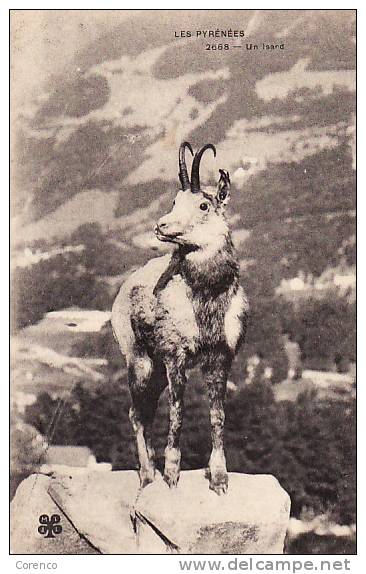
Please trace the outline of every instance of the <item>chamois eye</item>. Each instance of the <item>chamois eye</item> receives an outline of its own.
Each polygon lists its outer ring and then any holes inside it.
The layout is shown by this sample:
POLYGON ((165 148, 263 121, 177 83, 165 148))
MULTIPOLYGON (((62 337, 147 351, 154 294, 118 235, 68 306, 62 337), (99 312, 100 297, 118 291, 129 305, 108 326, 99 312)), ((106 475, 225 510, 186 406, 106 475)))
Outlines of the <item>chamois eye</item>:
POLYGON ((200 204, 200 208, 203 212, 204 211, 208 210, 208 206, 209 207, 207 203, 202 203, 200 204))

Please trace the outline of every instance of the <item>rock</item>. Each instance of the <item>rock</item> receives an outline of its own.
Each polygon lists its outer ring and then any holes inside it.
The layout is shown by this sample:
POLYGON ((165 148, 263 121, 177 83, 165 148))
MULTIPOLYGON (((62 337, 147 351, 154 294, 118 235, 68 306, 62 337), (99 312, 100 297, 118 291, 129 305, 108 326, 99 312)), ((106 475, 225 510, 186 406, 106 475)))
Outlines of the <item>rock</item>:
POLYGON ((182 472, 177 488, 170 489, 160 476, 155 482, 140 491, 138 474, 134 471, 100 472, 71 476, 47 477, 43 475, 33 475, 21 483, 11 504, 11 532, 12 552, 24 554, 85 554, 94 553, 119 554, 204 553, 227 554, 261 554, 282 553, 284 540, 289 520, 290 499, 274 477, 266 475, 247 475, 229 472, 229 490, 227 494, 219 497, 210 489, 203 470, 182 472), (38 532, 39 519, 42 514, 60 516, 62 532, 49 539, 38 532))
POLYGON ((72 477, 61 477, 51 482, 48 491, 51 497, 75 526, 80 534, 102 553, 129 554, 137 553, 136 538, 132 522, 133 508, 139 489, 140 480, 136 471, 123 471, 119 472, 93 473, 92 475, 85 474, 72 477))
POLYGON ((229 473, 229 489, 227 494, 220 497, 208 488, 208 482, 202 470, 182 472, 177 489, 170 489, 162 479, 148 485, 141 493, 136 504, 137 526, 139 551, 143 553, 155 553, 159 546, 151 535, 151 529, 155 531, 155 536, 164 541, 166 552, 205 554, 271 554, 282 553, 290 513, 290 498, 275 478, 269 475, 248 475, 236 473, 229 473))
POLYGON ((12 554, 97 554, 100 553, 81 537, 67 518, 56 505, 47 492, 51 478, 43 475, 35 474, 30 476, 20 484, 12 501, 10 512, 10 530, 11 550, 12 554), (38 532, 40 524, 39 517, 44 514, 51 516, 57 514, 61 517, 62 532, 52 538, 48 538, 38 532))

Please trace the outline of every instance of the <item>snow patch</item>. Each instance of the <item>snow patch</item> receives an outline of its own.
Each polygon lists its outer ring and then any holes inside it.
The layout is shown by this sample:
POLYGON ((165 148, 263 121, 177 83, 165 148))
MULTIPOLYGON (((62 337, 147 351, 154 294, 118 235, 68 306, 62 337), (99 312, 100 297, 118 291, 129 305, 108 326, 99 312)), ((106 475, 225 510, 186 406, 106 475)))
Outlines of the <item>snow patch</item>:
POLYGON ((56 321, 67 330, 71 330, 75 332, 100 332, 101 328, 110 320, 111 312, 107 311, 93 310, 82 310, 72 308, 70 309, 65 309, 57 311, 53 311, 46 314, 45 318, 56 321))
POLYGON ((341 87, 351 92, 355 91, 356 72, 353 70, 339 70, 319 71, 309 70, 310 58, 301 58, 291 69, 285 72, 276 72, 268 75, 256 82, 256 90, 258 97, 265 101, 270 101, 274 99, 285 99, 292 92, 305 88, 313 90, 320 89, 319 96, 331 95, 336 87, 341 87))

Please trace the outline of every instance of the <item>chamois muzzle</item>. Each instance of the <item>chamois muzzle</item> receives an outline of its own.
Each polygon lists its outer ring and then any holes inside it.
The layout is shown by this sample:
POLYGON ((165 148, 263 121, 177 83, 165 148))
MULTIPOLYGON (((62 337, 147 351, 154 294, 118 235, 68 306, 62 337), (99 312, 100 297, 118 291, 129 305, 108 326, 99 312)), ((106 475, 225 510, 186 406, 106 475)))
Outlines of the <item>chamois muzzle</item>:
POLYGON ((193 150, 191 144, 188 142, 184 142, 180 145, 179 152, 179 177, 183 192, 190 189, 190 184, 188 172, 186 165, 185 156, 185 149, 187 146, 193 157, 193 150))
POLYGON ((206 144, 195 154, 192 165, 191 176, 191 193, 198 193, 200 190, 200 178, 199 174, 200 162, 203 154, 207 149, 211 149, 214 153, 214 157, 216 157, 216 147, 212 144, 206 144))

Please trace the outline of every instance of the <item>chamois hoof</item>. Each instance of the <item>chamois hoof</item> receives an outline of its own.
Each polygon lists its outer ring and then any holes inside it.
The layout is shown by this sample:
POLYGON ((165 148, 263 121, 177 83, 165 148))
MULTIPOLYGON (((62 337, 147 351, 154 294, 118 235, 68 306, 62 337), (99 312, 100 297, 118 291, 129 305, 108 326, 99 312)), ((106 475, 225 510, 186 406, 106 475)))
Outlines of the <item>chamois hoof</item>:
POLYGON ((144 488, 153 482, 154 482, 155 478, 155 472, 146 472, 142 473, 140 470, 140 488, 142 489, 144 488))
POLYGON ((209 474, 208 479, 209 477, 209 486, 210 490, 213 490, 218 495, 226 494, 228 490, 228 477, 227 473, 221 472, 219 472, 213 476, 209 474))
POLYGON ((218 496, 221 496, 222 494, 226 494, 228 490, 228 485, 226 484, 216 484, 210 483, 209 488, 215 492, 218 496))
POLYGON ((147 478, 142 479, 140 483, 140 485, 141 489, 145 488, 147 486, 153 482, 154 481, 150 478, 145 477, 147 478))
POLYGON ((179 479, 179 472, 172 470, 166 470, 164 473, 164 481, 168 484, 169 488, 177 487, 177 486, 179 479))

